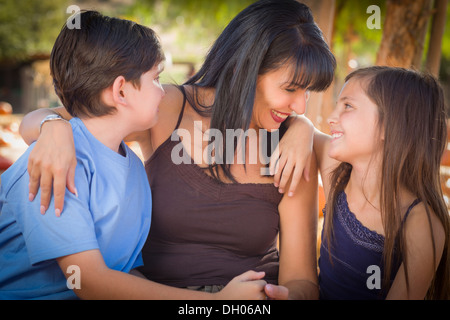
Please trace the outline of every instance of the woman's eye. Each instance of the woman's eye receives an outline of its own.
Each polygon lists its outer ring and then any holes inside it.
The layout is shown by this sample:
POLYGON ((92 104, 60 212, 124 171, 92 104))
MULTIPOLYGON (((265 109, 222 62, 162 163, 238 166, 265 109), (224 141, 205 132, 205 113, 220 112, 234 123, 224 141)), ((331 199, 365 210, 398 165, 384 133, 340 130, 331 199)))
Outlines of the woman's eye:
POLYGON ((352 108, 352 106, 348 104, 345 104, 344 107, 344 109, 348 109, 352 108))

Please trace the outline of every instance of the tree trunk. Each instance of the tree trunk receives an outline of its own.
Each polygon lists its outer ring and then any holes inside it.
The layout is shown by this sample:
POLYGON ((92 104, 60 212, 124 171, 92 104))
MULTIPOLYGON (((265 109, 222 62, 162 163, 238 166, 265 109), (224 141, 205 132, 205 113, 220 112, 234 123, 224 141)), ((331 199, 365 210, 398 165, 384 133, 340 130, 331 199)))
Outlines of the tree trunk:
POLYGON ((435 0, 435 3, 433 13, 433 20, 431 29, 431 33, 429 41, 429 46, 427 56, 426 69, 431 73, 437 78, 439 77, 440 62, 441 58, 441 54, 442 40, 445 29, 446 16, 447 8, 447 0, 435 0))
POLYGON ((409 68, 413 67, 420 70, 423 50, 423 45, 427 28, 427 24, 431 13, 431 8, 432 0, 387 0, 386 13, 382 41, 377 56, 376 64, 409 68))

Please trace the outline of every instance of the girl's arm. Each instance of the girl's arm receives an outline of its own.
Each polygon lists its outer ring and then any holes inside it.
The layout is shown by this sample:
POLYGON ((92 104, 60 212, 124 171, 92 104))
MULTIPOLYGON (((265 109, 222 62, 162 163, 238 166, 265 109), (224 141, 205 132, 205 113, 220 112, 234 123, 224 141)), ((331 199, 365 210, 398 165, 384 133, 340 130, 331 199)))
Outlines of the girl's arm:
MULTIPOLYGON (((280 221, 280 241, 279 248, 280 252, 279 285, 288 288, 288 299, 318 299, 319 293, 318 288, 317 265, 317 224, 319 212, 318 211, 318 179, 314 156, 311 163, 310 180, 301 179, 297 190, 292 197, 285 195, 279 205, 280 221)), ((269 292, 268 297, 274 298, 269 292)))
POLYGON ((106 265, 99 250, 90 250, 58 258, 57 261, 61 269, 70 282, 74 279, 80 281, 79 285, 73 289, 79 298, 84 299, 153 299, 176 300, 181 299, 185 300, 192 299, 265 299, 264 289, 265 281, 261 280, 264 276, 264 272, 259 272, 249 271, 231 280, 227 286, 218 293, 208 293, 185 289, 171 287, 157 283, 126 273, 110 269, 106 265), (69 267, 74 265, 78 266, 78 270, 80 274, 76 278, 74 273, 66 273, 69 267))
POLYGON ((442 255, 445 242, 445 234, 444 229, 441 223, 435 215, 431 212, 431 223, 433 234, 431 234, 430 227, 430 221, 427 215, 424 204, 420 203, 413 208, 407 218, 404 226, 405 230, 405 237, 407 252, 407 265, 409 284, 409 291, 407 290, 404 264, 402 264, 399 269, 392 285, 387 295, 387 299, 397 299, 402 300, 409 299, 414 300, 418 299, 423 300, 425 297, 434 276, 442 255), (433 255, 433 246, 432 241, 433 237, 435 245, 435 255, 433 255))
POLYGON ((330 177, 333 170, 338 166, 340 162, 328 156, 328 151, 332 138, 332 137, 324 133, 317 129, 314 129, 314 152, 317 159, 317 165, 320 172, 325 195, 327 200, 330 188, 330 177))
MULTIPOLYGON (((65 190, 66 186, 71 193, 77 194, 74 179, 76 164, 76 159, 72 129, 66 121, 50 121, 43 124, 41 134, 39 130, 41 122, 47 115, 58 114, 68 121, 71 117, 64 107, 49 109, 41 109, 31 112, 24 117, 19 130, 25 141, 29 144, 37 140, 36 144, 29 157, 28 170, 30 177, 30 183, 29 200, 33 200, 39 188, 41 188, 41 212, 45 213, 50 202, 52 190, 55 198, 55 213, 60 214, 63 209, 65 190)), ((124 139, 128 141, 137 141, 145 159, 149 158, 155 149, 171 134, 171 130, 175 126, 182 103, 182 93, 172 85, 165 85, 166 97, 161 101, 158 124, 151 129, 131 134, 124 139)))
MULTIPOLYGON (((26 143, 29 145, 38 139, 40 133, 39 131, 41 122, 46 116, 55 114, 56 115, 60 115, 64 120, 69 120, 73 117, 69 114, 64 107, 56 107, 58 108, 44 109, 39 109, 32 112, 26 115, 21 123, 19 128, 19 132, 26 143)), ((68 125, 65 121, 56 121, 60 124, 64 124, 68 125)), ((47 126, 48 122, 43 124, 42 128, 47 126)))
POLYGON ((41 122, 47 115, 56 114, 60 115, 63 119, 70 120, 72 116, 62 107, 50 109, 40 109, 27 114, 24 118, 20 126, 19 131, 26 143, 31 144, 39 138, 29 156, 28 168, 28 172, 30 176, 29 195, 29 200, 32 201, 37 193, 40 186, 41 190, 41 213, 45 213, 51 199, 52 185, 55 198, 55 212, 58 216, 63 209, 65 189, 67 184, 68 190, 74 194, 78 194, 74 182, 74 177, 76 164, 75 151, 71 126, 68 122, 59 120, 46 122, 41 127, 41 122))
POLYGON ((279 188, 279 192, 284 194, 287 189, 288 196, 292 196, 296 189, 302 178, 309 179, 310 164, 313 151, 313 145, 314 127, 311 121, 304 116, 291 116, 286 121, 287 130, 277 146, 270 160, 270 174, 274 176, 274 185, 279 188), (286 188, 289 180, 289 188, 286 188))

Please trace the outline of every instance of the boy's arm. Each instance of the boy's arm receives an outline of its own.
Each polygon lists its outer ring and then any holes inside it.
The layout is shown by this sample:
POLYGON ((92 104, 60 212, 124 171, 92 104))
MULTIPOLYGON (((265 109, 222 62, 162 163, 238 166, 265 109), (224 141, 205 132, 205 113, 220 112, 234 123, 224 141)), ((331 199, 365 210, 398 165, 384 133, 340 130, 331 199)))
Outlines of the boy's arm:
POLYGON ((126 273, 110 269, 105 264, 102 256, 99 250, 89 250, 59 258, 58 257, 57 262, 68 279, 72 274, 64 272, 74 265, 78 267, 80 284, 78 290, 76 287, 73 289, 79 298, 84 299, 184 299, 189 298, 187 293, 191 294, 191 298, 202 299, 207 299, 210 295, 200 292, 190 292, 179 289, 167 287, 126 273))
POLYGON ((111 299, 115 300, 130 299, 153 299, 176 300, 180 299, 184 300, 191 299, 260 299, 265 298, 264 289, 265 281, 260 280, 265 274, 251 271, 243 274, 235 278, 220 292, 214 294, 192 290, 171 287, 154 282, 126 273, 110 269, 106 266, 102 256, 99 250, 90 250, 58 258, 57 261, 59 265, 69 282, 79 280, 79 290, 75 286, 73 290, 80 299, 111 299), (74 265, 78 267, 79 275, 77 278, 74 273, 66 273, 66 270, 73 270, 69 267, 74 265))

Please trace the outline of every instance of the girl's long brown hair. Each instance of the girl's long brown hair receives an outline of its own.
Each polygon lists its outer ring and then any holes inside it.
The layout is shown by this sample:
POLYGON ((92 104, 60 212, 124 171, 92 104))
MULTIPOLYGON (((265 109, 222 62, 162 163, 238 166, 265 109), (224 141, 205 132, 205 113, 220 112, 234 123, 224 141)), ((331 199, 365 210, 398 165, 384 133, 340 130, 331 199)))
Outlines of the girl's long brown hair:
MULTIPOLYGON (((400 203, 400 191, 403 187, 424 202, 429 222, 428 227, 433 235, 431 220, 431 212, 437 216, 444 228, 445 234, 445 245, 441 259, 426 298, 433 299, 450 299, 450 257, 449 250, 450 218, 443 196, 440 180, 440 162, 447 143, 447 132, 445 106, 443 92, 438 82, 433 76, 408 69, 376 66, 358 70, 348 75, 346 81, 353 79, 363 82, 367 96, 379 107, 379 130, 384 133, 383 155, 381 175, 381 196, 380 205, 385 237, 383 256, 384 270, 383 288, 387 293, 391 284, 391 274, 398 262, 393 260, 397 256, 404 265, 408 292, 410 282, 408 277, 407 262, 407 246, 402 226, 403 214, 400 203)), ((331 190, 328 197, 328 204, 335 204, 339 193, 344 190, 349 180, 352 168, 349 163, 342 163, 331 174, 331 190)), ((332 225, 334 205, 326 205, 325 232, 328 248, 332 245, 333 233, 332 225)), ((432 238, 434 257, 436 254, 434 238, 432 238)))

